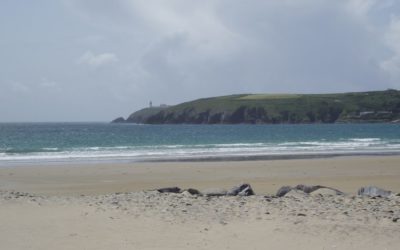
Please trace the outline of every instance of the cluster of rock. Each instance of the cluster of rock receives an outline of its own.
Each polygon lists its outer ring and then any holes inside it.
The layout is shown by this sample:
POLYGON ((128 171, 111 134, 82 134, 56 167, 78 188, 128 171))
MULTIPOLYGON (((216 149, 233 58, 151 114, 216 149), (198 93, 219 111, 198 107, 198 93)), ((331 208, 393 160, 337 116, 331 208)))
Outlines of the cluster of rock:
POLYGON ((306 222, 310 218, 314 218, 335 223, 350 223, 354 225, 393 225, 400 231, 398 224, 400 220, 400 195, 387 190, 372 186, 363 187, 358 190, 357 195, 347 194, 334 188, 318 185, 314 186, 300 185, 291 187, 287 186, 280 188, 275 195, 270 196, 262 195, 257 195, 249 184, 242 184, 228 190, 220 189, 208 189, 200 191, 192 188, 184 189, 177 187, 170 187, 135 193, 126 193, 97 197, 91 201, 94 206, 98 206, 105 210, 112 208, 124 211, 135 216, 160 216, 162 220, 183 222, 195 220, 206 221, 219 221, 223 225, 235 220, 269 220, 273 218, 282 218, 286 221, 296 223, 306 222))
MULTIPOLYGON (((234 187, 229 190, 222 189, 218 188, 213 188, 207 189, 202 192, 194 188, 182 189, 178 187, 170 187, 155 189, 160 193, 168 193, 197 195, 210 197, 215 196, 247 196, 256 195, 250 184, 244 183, 234 187)), ((319 195, 345 195, 345 193, 337 189, 330 187, 319 185, 306 185, 300 184, 293 187, 291 186, 282 186, 277 192, 275 196, 278 197, 282 197, 292 193, 302 192, 306 194, 319 195)), ((361 196, 378 197, 388 197, 395 194, 393 192, 374 186, 366 186, 360 188, 356 193, 361 196)))
POLYGON ((205 216, 220 221, 224 224, 232 220, 243 218, 254 218, 256 214, 256 220, 270 219, 273 214, 291 221, 298 223, 299 218, 305 218, 312 217, 330 221, 352 223, 365 223, 370 224, 386 222, 395 225, 400 221, 400 194, 396 194, 390 191, 373 186, 362 187, 357 191, 357 195, 347 194, 337 189, 320 185, 310 186, 301 184, 294 186, 282 186, 274 196, 256 195, 250 184, 244 184, 233 187, 229 190, 217 189, 208 189, 201 192, 195 189, 182 189, 175 187, 157 189, 146 194, 149 198, 140 202, 145 202, 144 209, 139 213, 145 213, 149 211, 149 207, 158 208, 163 208, 161 213, 166 219, 186 221, 196 219, 203 220, 205 216))
POLYGON ((202 192, 194 188, 184 189, 183 190, 178 187, 170 187, 157 189, 158 192, 163 193, 182 193, 194 195, 199 195, 211 197, 212 196, 248 196, 255 195, 255 194, 250 184, 242 184, 232 188, 229 190, 213 188, 211 189, 207 189, 202 192))
POLYGON ((318 185, 313 186, 309 186, 301 184, 298 185, 294 187, 288 186, 284 186, 279 189, 276 194, 277 197, 281 197, 293 191, 301 191, 308 194, 317 192, 320 194, 342 195, 344 194, 342 191, 332 188, 324 186, 318 185))
POLYGON ((228 190, 218 189, 209 189, 200 191, 192 188, 184 189, 177 187, 170 187, 147 191, 109 194, 105 195, 63 197, 59 196, 38 196, 25 193, 0 190, 0 205, 12 202, 22 203, 26 202, 43 206, 50 204, 55 204, 68 206, 72 204, 78 204, 87 205, 99 212, 115 209, 136 217, 152 217, 159 216, 162 220, 183 222, 188 221, 196 221, 209 222, 218 221, 224 225, 232 221, 244 219, 249 220, 271 220, 271 218, 282 218, 286 221, 296 223, 306 222, 308 218, 315 218, 341 224, 349 223, 353 225, 389 225, 389 229, 400 233, 398 225, 400 221, 400 195, 387 190, 372 186, 363 187, 358 190, 357 195, 347 194, 336 189, 319 185, 314 186, 298 185, 293 187, 287 186, 281 187, 274 196, 257 195, 249 184, 241 184, 228 190))
POLYGON ((393 192, 386 190, 373 186, 366 186, 368 187, 363 187, 358 190, 357 194, 359 195, 363 195, 373 197, 388 197, 394 194, 393 193, 393 192))

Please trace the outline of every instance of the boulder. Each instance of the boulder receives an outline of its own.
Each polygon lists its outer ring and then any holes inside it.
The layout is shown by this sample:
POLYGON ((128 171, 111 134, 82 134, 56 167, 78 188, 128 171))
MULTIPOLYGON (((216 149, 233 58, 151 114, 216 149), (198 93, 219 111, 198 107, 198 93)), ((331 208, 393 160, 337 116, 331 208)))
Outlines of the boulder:
POLYGON ((163 188, 157 189, 158 192, 163 193, 180 193, 181 191, 182 190, 178 187, 165 187, 167 188, 163 188))
POLYGON ((291 186, 283 186, 277 191, 276 196, 278 197, 282 197, 293 189, 291 186))
POLYGON ((357 194, 362 196, 381 197, 388 197, 393 193, 390 191, 386 190, 373 186, 365 186, 367 187, 362 187, 358 190, 357 194))
POLYGON ((202 195, 202 194, 199 190, 191 188, 187 188, 189 189, 183 190, 185 191, 192 195, 202 195))
POLYGON ((309 186, 301 184, 300 184, 294 187, 288 186, 284 186, 280 188, 277 192, 276 196, 280 197, 284 196, 289 192, 292 190, 298 190, 308 194, 312 193, 320 189, 326 189, 324 192, 329 192, 326 190, 328 189, 331 190, 330 193, 334 193, 337 195, 345 194, 339 190, 332 188, 324 186, 318 185, 313 186, 309 186))
POLYGON ((321 188, 325 188, 324 186, 318 185, 312 186, 302 185, 304 184, 300 184, 296 186, 295 185, 295 189, 300 190, 306 193, 310 193, 321 188))
POLYGON ((232 196, 248 196, 255 195, 255 194, 250 184, 241 184, 241 185, 233 187, 230 191, 227 192, 227 195, 232 196))

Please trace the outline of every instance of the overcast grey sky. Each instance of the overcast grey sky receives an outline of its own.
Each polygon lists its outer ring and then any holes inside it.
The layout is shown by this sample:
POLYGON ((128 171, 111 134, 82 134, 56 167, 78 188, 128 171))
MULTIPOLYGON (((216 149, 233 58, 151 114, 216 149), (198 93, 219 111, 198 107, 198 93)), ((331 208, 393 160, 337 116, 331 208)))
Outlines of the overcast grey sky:
POLYGON ((400 0, 267 0, 263 1, 219 0, 39 0, 32 1, 0 0, 0 121, 108 121, 118 116, 126 116, 136 110, 147 106, 151 99, 155 105, 162 103, 173 104, 198 98, 239 93, 310 93, 379 90, 390 88, 400 89, 400 0))

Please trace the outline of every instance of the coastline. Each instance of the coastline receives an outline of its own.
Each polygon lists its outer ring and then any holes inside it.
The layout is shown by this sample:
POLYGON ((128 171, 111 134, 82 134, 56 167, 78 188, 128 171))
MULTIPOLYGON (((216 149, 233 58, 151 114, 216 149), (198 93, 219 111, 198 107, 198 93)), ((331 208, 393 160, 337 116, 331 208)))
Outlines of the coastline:
POLYGON ((157 159, 138 161, 141 162, 204 162, 233 161, 258 161, 281 160, 294 160, 317 159, 331 158, 342 157, 349 157, 388 156, 400 156, 400 151, 374 151, 368 152, 364 151, 352 152, 346 152, 329 152, 323 153, 319 152, 315 153, 304 153, 270 154, 248 155, 239 155, 217 156, 194 157, 186 158, 185 157, 179 158, 157 159))
POLYGON ((71 158, 49 159, 45 158, 32 160, 33 159, 23 160, 0 160, 0 168, 13 166, 17 167, 24 166, 33 166, 44 165, 48 166, 71 165, 92 165, 115 164, 126 164, 149 163, 153 163, 194 162, 217 162, 254 161, 285 160, 295 160, 318 159, 342 157, 359 157, 382 156, 400 156, 400 151, 396 150, 374 151, 376 150, 368 151, 344 151, 322 152, 301 152, 279 153, 271 153, 267 154, 263 153, 253 154, 242 154, 206 155, 180 156, 170 156, 141 158, 123 157, 118 158, 116 157, 109 158, 105 157, 71 158))

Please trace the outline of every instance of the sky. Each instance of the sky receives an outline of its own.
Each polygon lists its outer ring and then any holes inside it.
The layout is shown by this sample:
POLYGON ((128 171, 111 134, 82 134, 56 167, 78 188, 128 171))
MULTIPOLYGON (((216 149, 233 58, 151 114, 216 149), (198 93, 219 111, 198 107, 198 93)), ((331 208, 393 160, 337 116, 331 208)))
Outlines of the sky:
POLYGON ((252 0, 78 0, 0 0, 0 122, 109 121, 120 116, 126 117, 134 111, 148 106, 150 100, 154 105, 165 104, 174 104, 199 98, 242 93, 316 93, 400 89, 400 0, 252 0))

